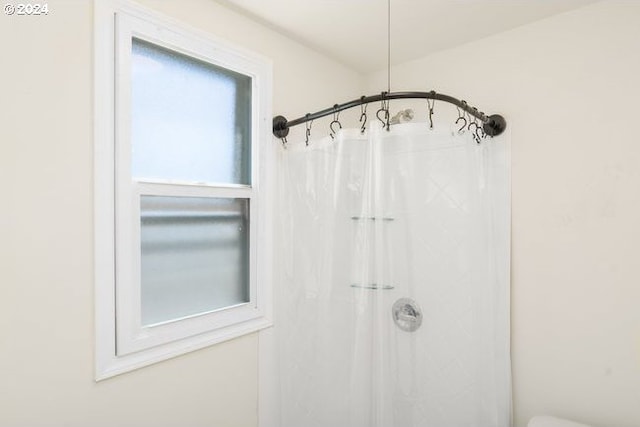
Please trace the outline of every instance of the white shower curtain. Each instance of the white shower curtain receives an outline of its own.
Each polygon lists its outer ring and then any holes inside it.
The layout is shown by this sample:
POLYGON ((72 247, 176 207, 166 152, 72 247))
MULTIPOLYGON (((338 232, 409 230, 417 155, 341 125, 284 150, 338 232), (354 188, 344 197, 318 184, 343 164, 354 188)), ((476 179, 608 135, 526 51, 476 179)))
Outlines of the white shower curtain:
MULTIPOLYGON (((390 133, 374 122, 364 135, 353 129, 340 131, 334 140, 328 138, 283 150, 281 206, 282 270, 276 293, 276 334, 278 346, 281 427, 508 427, 511 421, 509 334, 509 157, 507 136, 488 138, 478 145, 469 133, 461 135, 447 128, 431 130, 423 122, 392 126, 390 133), (421 312, 422 325, 412 333, 397 326, 391 310, 395 302, 403 298, 421 312)), ((420 315, 409 310, 399 317, 410 324, 420 315)))

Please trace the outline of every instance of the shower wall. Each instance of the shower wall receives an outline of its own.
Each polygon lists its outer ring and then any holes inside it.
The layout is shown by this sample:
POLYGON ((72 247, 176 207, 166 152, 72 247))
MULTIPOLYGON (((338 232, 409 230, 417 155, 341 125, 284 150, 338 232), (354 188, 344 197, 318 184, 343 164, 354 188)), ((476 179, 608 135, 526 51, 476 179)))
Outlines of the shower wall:
MULTIPOLYGON (((640 39, 640 3, 632 1, 604 1, 392 68, 392 90, 433 89, 456 96, 463 96, 470 102, 506 116, 512 137, 512 345, 515 426, 523 427, 532 415, 544 413, 571 418, 598 426, 640 426, 640 309, 640 271, 637 267, 640 250, 640 168, 640 146, 637 133, 640 63, 637 44, 640 39)), ((386 71, 368 76, 369 93, 386 84, 386 71)), ((447 120, 451 107, 436 103, 436 120, 447 120)), ((426 107, 416 104, 415 109, 426 117, 426 107)))

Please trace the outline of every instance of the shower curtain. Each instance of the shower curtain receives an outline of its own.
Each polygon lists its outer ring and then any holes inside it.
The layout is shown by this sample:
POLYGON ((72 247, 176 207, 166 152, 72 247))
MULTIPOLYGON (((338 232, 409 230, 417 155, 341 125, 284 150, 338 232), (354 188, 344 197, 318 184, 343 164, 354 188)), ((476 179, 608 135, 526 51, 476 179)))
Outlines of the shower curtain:
POLYGON ((280 235, 282 240, 281 275, 276 294, 276 333, 278 350, 281 427, 507 427, 511 424, 509 317, 509 156, 507 136, 488 138, 478 145, 469 133, 461 134, 448 128, 432 129, 422 123, 397 124, 388 131, 373 122, 364 135, 355 129, 341 130, 336 136, 282 150, 282 179, 280 235))

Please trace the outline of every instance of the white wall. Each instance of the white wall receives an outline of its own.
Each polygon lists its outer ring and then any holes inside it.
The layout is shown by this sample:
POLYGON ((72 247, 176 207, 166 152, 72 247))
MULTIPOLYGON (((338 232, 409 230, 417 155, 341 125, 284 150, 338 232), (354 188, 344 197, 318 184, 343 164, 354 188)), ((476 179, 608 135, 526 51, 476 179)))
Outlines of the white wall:
MULTIPOLYGON (((640 114, 640 1, 606 1, 392 68, 392 90, 435 90, 465 99, 491 112, 505 115, 512 135, 512 346, 515 425, 523 427, 531 416, 544 413, 572 418, 600 426, 640 426, 640 212, 640 138, 637 125, 640 114)), ((369 77, 370 91, 378 91, 385 86, 386 73, 381 72, 369 77)), ((436 103, 436 120, 443 120, 444 110, 455 108, 436 103)))
MULTIPOLYGON (((0 426, 138 426, 201 426, 248 427, 257 425, 258 355, 258 334, 251 335, 98 383, 93 380, 94 347, 93 300, 93 171, 92 167, 93 7, 91 0, 49 0, 49 16, 0 16, 0 78, 0 181, 3 187, 0 202, 0 426)), ((144 0, 142 4, 274 59, 274 112, 291 116, 320 108, 360 94, 360 75, 209 0, 167 1, 144 0)))

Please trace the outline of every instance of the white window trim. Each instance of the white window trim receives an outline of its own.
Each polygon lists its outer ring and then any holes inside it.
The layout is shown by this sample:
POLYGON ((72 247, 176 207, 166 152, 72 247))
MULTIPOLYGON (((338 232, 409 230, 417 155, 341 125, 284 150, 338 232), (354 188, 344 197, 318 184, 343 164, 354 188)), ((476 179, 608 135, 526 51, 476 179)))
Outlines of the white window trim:
POLYGON ((96 369, 96 380, 100 380, 265 328, 272 325, 272 251, 267 249, 271 241, 271 198, 266 193, 273 174, 265 165, 273 163, 274 152, 271 135, 271 110, 270 106, 272 78, 271 64, 269 60, 169 18, 125 0, 95 1, 94 114, 94 226, 96 369), (254 127, 252 146, 252 157, 256 163, 252 171, 252 188, 215 188, 213 192, 184 183, 148 182, 135 184, 135 193, 167 194, 172 189, 179 188, 181 194, 197 196, 206 193, 251 199, 251 227, 258 233, 252 237, 254 263, 252 263, 252 302, 239 309, 246 313, 239 322, 214 330, 210 329, 230 315, 219 309, 211 315, 197 316, 162 326, 161 336, 150 337, 136 324, 131 325, 132 319, 120 314, 133 311, 122 304, 138 304, 135 293, 124 298, 116 298, 115 206, 116 158, 116 103, 115 90, 117 36, 116 19, 121 26, 132 20, 146 22, 150 31, 143 39, 153 42, 151 34, 155 31, 164 32, 162 45, 169 46, 173 38, 184 35, 196 41, 202 50, 216 51, 217 64, 234 70, 232 57, 237 58, 257 71, 253 77, 259 80, 260 91, 254 91, 254 127), (116 312, 121 326, 124 319, 131 327, 121 328, 116 324, 116 312), (121 341, 123 333, 128 330, 138 332, 121 341), (260 205, 258 215, 254 213, 256 205, 260 205), (178 339, 174 338, 185 335, 189 337, 178 339))

